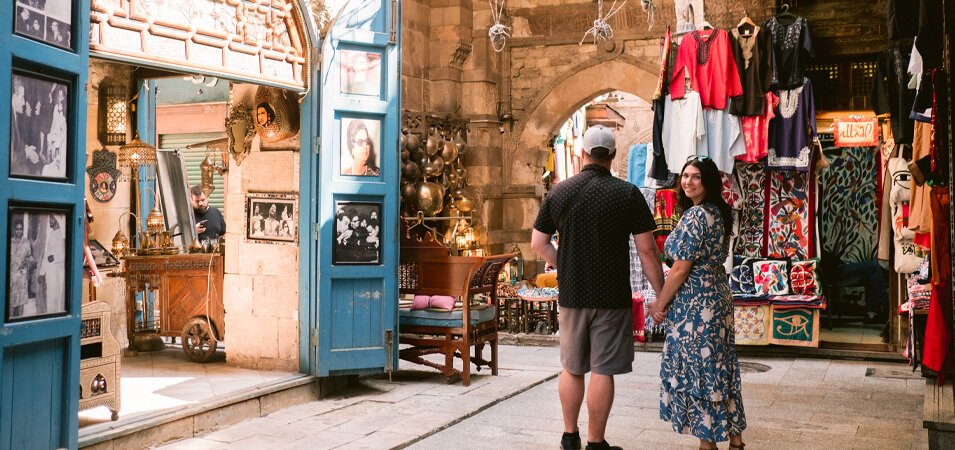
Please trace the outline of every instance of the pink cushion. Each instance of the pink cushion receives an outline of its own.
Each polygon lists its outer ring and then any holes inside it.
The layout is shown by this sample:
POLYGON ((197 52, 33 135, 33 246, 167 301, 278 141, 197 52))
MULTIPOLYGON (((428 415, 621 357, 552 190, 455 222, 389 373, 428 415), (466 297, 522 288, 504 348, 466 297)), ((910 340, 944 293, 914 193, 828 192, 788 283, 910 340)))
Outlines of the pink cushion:
POLYGON ((415 295, 410 310, 418 310, 427 309, 429 306, 431 297, 426 295, 415 295))
POLYGON ((436 309, 440 309, 449 311, 453 310, 455 303, 455 298, 451 296, 436 295, 430 297, 430 307, 436 309))

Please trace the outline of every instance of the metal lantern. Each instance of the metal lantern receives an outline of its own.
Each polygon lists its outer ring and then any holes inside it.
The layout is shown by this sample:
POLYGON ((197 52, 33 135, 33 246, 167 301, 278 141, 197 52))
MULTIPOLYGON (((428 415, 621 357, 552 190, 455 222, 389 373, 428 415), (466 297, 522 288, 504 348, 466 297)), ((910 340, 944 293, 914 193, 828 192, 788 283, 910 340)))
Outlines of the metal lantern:
POLYGON ((102 143, 106 145, 123 145, 126 141, 128 117, 127 86, 122 84, 102 83, 99 88, 99 132, 102 143))
POLYGON ((118 156, 120 163, 127 164, 133 168, 134 173, 138 171, 139 166, 145 164, 147 165, 156 163, 156 148, 153 146, 140 140, 137 132, 133 140, 119 148, 118 156))

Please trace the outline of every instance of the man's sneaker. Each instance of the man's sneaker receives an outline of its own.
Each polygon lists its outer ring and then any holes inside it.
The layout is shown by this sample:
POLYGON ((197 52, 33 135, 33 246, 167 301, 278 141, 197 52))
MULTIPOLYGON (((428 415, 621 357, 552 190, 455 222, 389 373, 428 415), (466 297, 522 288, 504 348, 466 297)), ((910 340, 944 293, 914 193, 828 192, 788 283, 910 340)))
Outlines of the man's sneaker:
POLYGON ((606 440, 604 440, 600 443, 588 442, 585 450, 623 450, 622 447, 609 445, 606 440))
POLYGON ((562 436, 561 443, 561 450, 581 450, 581 439, 578 432, 570 433, 564 432, 562 436))

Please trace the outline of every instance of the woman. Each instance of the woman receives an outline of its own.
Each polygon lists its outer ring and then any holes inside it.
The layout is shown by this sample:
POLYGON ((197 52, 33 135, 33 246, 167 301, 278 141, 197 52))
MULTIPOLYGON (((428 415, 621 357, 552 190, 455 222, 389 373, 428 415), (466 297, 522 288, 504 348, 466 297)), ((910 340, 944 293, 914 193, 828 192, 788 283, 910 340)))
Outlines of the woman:
POLYGON ((695 158, 684 164, 678 189, 678 200, 683 216, 666 241, 664 251, 673 262, 662 291, 649 310, 656 324, 666 320, 667 330, 660 373, 662 381, 660 409, 661 419, 669 421, 676 432, 692 434, 700 439, 700 449, 716 449, 716 442, 730 440, 730 449, 743 449, 742 433, 746 426, 740 387, 740 377, 733 330, 733 304, 728 281, 723 265, 727 257, 732 224, 731 208, 723 201, 721 178, 714 161, 706 158, 695 158))
POLYGON ((30 270, 36 267, 37 263, 33 255, 32 248, 24 232, 23 219, 18 218, 13 221, 14 231, 10 246, 10 257, 12 269, 10 288, 11 309, 10 316, 15 318, 23 315, 23 308, 29 301, 27 284, 30 270))
POLYGON ((378 176, 380 172, 377 162, 377 156, 374 148, 374 144, 370 138, 369 133, 364 121, 355 119, 351 121, 347 129, 346 135, 349 151, 352 161, 351 166, 343 168, 342 175, 373 176, 378 176))

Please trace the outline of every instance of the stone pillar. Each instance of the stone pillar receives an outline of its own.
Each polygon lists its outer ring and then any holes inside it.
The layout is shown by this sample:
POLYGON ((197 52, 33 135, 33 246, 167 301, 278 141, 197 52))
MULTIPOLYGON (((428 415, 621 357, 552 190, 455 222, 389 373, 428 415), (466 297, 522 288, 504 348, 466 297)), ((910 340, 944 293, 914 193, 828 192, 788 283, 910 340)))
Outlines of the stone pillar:
POLYGON ((431 32, 430 37, 429 60, 431 87, 430 104, 427 112, 438 114, 453 114, 460 113, 461 105, 461 66, 470 54, 471 48, 472 16, 470 0, 436 0, 431 2, 430 15, 431 32))

